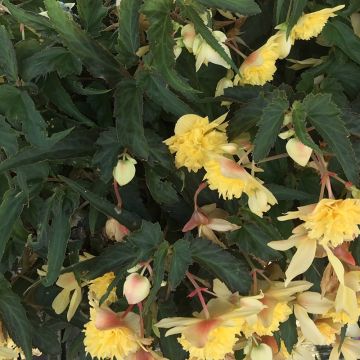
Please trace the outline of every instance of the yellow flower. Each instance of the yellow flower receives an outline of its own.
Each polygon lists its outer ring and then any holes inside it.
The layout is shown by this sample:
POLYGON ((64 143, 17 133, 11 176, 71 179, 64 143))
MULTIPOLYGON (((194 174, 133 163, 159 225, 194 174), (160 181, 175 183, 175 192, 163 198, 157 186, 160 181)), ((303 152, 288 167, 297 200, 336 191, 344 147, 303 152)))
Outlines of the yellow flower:
POLYGON ((349 337, 345 337, 345 338, 342 342, 340 338, 341 337, 337 337, 337 340, 332 350, 330 355, 329 360, 337 360, 340 358, 340 354, 342 354, 343 355, 345 360, 355 360, 360 358, 360 351, 359 340, 356 340, 349 337))
POLYGON ((226 354, 233 352, 233 347, 237 341, 236 335, 240 333, 242 324, 241 317, 258 313, 263 307, 260 302, 251 302, 249 306, 244 306, 241 308, 237 308, 226 299, 210 299, 207 305, 210 317, 206 318, 203 310, 199 315, 195 313, 193 318, 183 318, 179 317, 162 319, 156 326, 162 328, 171 328, 166 332, 166 336, 180 333, 181 337, 178 340, 184 349, 189 352, 189 359, 206 360, 223 360, 226 354))
POLYGON ((267 43, 249 55, 244 61, 240 67, 239 71, 239 75, 235 76, 234 83, 235 85, 240 84, 263 85, 267 82, 272 80, 273 76, 276 71, 276 67, 275 63, 279 56, 277 49, 277 45, 272 41, 267 43))
POLYGON ((326 342, 326 345, 330 345, 334 343, 336 339, 336 335, 339 334, 340 330, 341 330, 341 326, 339 326, 328 319, 319 319, 314 322, 319 330, 324 337, 326 342))
POLYGON ((209 161, 204 165, 206 172, 204 179, 206 179, 209 185, 210 189, 218 191, 221 196, 225 199, 240 198, 244 191, 248 196, 248 204, 251 211, 261 217, 262 217, 263 213, 269 210, 270 208, 269 204, 274 205, 277 201, 270 191, 263 186, 260 181, 251 176, 245 169, 233 160, 220 156, 209 161))
POLYGON ((276 51, 278 58, 278 59, 282 59, 286 58, 289 54, 291 49, 291 47, 294 43, 293 39, 291 39, 291 37, 287 38, 286 33, 286 29, 282 30, 279 30, 276 34, 272 36, 268 39, 267 44, 272 44, 276 46, 276 51))
POLYGON ((132 354, 136 353, 141 347, 141 339, 139 338, 140 330, 140 320, 137 314, 130 312, 123 318, 122 315, 125 313, 115 313, 111 310, 106 308, 90 308, 90 321, 85 326, 84 332, 85 336, 84 343, 86 352, 90 354, 93 358, 97 357, 99 360, 112 359, 125 359, 132 354))
POLYGON ((74 315, 77 309, 81 302, 82 297, 81 288, 73 272, 69 273, 65 273, 59 276, 56 285, 64 289, 54 298, 52 303, 52 307, 57 314, 61 314, 69 306, 67 314, 67 320, 70 321, 74 315))
POLYGON ((128 154, 124 153, 126 154, 121 155, 121 159, 118 160, 117 164, 114 168, 113 171, 113 176, 118 184, 121 186, 123 186, 127 184, 134 178, 136 171, 135 164, 138 162, 128 154))
POLYGON ((298 208, 298 211, 288 212, 286 216, 279 217, 279 220, 286 220, 298 218, 304 222, 303 226, 308 230, 308 237, 312 239, 316 239, 320 245, 326 245, 336 247, 340 245, 345 241, 353 241, 360 233, 359 227, 360 223, 360 199, 354 199, 337 200, 331 199, 322 199, 319 203, 305 206, 298 208))
POLYGON ((210 123, 207 117, 204 118, 193 114, 189 114, 181 117, 177 122, 175 128, 175 135, 164 141, 164 143, 168 146, 171 153, 176 153, 175 164, 177 168, 184 166, 190 171, 196 172, 203 167, 208 160, 210 154, 220 154, 225 151, 221 147, 227 144, 227 136, 225 130, 228 123, 224 123, 227 113, 210 123))
POLYGON ((308 40, 311 38, 319 35, 330 17, 334 17, 336 16, 335 12, 344 8, 346 5, 340 5, 333 8, 327 8, 301 16, 296 24, 291 31, 291 38, 295 40, 308 40))
MULTIPOLYGON (((89 286, 89 297, 90 301, 94 301, 98 303, 102 297, 102 296, 106 294, 107 290, 111 283, 115 278, 115 274, 112 272, 108 272, 102 276, 94 279, 90 281, 89 286)), ((104 304, 108 305, 116 301, 117 299, 116 291, 116 287, 114 287, 110 292, 108 296, 104 302, 104 304)))

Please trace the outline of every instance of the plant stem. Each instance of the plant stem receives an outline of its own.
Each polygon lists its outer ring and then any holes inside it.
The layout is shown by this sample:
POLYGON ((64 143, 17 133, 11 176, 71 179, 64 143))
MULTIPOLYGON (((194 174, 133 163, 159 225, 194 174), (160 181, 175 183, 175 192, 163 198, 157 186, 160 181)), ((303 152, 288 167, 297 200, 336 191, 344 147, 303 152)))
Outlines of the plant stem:
POLYGON ((198 290, 197 295, 202 306, 206 319, 209 319, 210 317, 209 311, 207 307, 206 303, 199 286, 195 280, 193 276, 190 272, 186 272, 186 275, 194 287, 195 289, 199 289, 199 292, 198 290))

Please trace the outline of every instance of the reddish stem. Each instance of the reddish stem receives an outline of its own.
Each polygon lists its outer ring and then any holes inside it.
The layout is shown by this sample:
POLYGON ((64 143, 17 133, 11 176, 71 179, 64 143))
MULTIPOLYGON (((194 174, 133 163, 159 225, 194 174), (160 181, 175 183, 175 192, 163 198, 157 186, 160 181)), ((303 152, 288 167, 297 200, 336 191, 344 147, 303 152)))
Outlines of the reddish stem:
POLYGON ((122 207, 122 201, 121 196, 119 192, 119 186, 115 179, 114 179, 113 183, 114 191, 116 197, 117 203, 117 207, 120 211, 122 207))
POLYGON ((132 304, 133 305, 129 305, 129 306, 122 315, 121 318, 122 319, 124 319, 133 308, 135 306, 132 304))
POLYGON ((193 276, 190 272, 186 272, 186 275, 192 284, 195 288, 198 297, 204 311, 204 312, 206 319, 209 319, 210 317, 209 311, 206 304, 205 300, 202 294, 202 288, 199 287, 193 276))
POLYGON ((194 195, 194 209, 197 210, 198 208, 197 200, 198 196, 202 190, 206 188, 207 187, 207 183, 205 182, 201 182, 199 186, 194 195))
POLYGON ((141 302, 137 303, 137 305, 139 310, 140 320, 140 337, 143 338, 144 336, 144 326, 143 313, 142 315, 143 311, 143 307, 142 302, 141 302))

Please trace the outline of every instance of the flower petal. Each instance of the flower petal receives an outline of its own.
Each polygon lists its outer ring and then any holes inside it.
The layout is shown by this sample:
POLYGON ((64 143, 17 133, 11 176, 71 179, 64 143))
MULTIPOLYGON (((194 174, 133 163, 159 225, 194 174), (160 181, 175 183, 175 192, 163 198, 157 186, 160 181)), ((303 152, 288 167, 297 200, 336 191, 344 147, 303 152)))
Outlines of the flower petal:
POLYGON ((52 303, 52 307, 54 310, 56 314, 60 314, 65 311, 65 310, 69 304, 70 300, 70 296, 71 290, 65 289, 63 289, 54 299, 52 303))
POLYGON ((316 292, 312 292, 308 291, 309 292, 304 292, 299 294, 297 297, 297 303, 306 309, 307 312, 314 314, 324 314, 329 311, 332 307, 333 305, 333 301, 321 296, 321 294, 316 292))
POLYGON ((79 286, 79 288, 75 290, 71 298, 69 308, 67 314, 67 320, 70 321, 74 315, 77 309, 81 302, 82 298, 81 288, 79 286))

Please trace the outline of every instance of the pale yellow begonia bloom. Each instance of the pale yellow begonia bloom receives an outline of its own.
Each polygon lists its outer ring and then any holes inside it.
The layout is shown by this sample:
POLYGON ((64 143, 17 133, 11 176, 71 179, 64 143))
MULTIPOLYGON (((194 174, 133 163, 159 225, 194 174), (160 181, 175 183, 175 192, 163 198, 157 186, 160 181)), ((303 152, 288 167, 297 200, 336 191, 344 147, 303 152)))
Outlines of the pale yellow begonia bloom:
POLYGON ((341 354, 343 355, 344 359, 345 360, 355 360, 360 359, 360 351, 359 340, 351 339, 353 338, 345 337, 343 343, 340 339, 340 337, 338 337, 336 342, 330 354, 329 359, 330 360, 339 360, 341 354))
POLYGON ((180 117, 175 126, 174 135, 163 142, 168 146, 171 153, 176 153, 175 160, 175 164, 177 168, 184 166, 190 171, 196 172, 203 167, 208 160, 211 154, 220 154, 224 153, 222 146, 226 145, 228 141, 225 130, 227 126, 226 122, 224 123, 227 113, 210 123, 208 118, 192 114, 188 114, 180 117))
MULTIPOLYGON (((89 294, 88 294, 90 302, 97 305, 99 304, 99 302, 106 293, 110 285, 115 278, 115 274, 113 272, 109 272, 101 276, 89 281, 89 294)), ((105 305, 109 305, 117 300, 116 287, 114 287, 110 292, 108 296, 103 303, 105 305)))
POLYGON ((331 8, 327 8, 314 12, 302 15, 299 19, 296 24, 292 29, 290 35, 293 40, 308 40, 319 35, 323 29, 329 18, 336 16, 335 12, 343 9, 346 5, 341 5, 331 8))
POLYGON ((138 162, 128 154, 123 154, 117 163, 113 170, 113 176, 117 183, 121 186, 123 186, 127 184, 134 178, 136 171, 135 164, 138 162))

